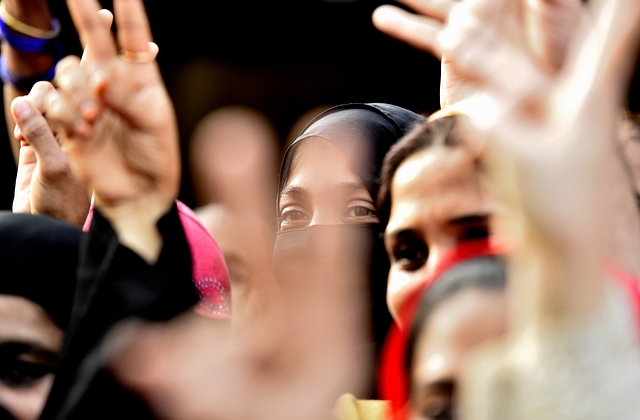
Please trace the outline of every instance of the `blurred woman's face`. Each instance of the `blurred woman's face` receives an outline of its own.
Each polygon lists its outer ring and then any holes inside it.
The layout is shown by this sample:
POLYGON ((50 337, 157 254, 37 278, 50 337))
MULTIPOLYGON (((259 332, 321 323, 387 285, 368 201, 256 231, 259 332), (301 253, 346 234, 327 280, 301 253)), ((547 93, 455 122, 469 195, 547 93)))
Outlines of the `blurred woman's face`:
POLYGON ((506 334, 506 298, 503 292, 468 288, 461 291, 440 303, 427 318, 418 334, 413 355, 411 377, 411 420, 446 420, 455 419, 455 391, 466 360, 470 353, 483 343, 506 334))
POLYGON ((0 295, 0 403, 15 417, 21 419, 38 419, 50 390, 53 380, 53 373, 62 341, 63 333, 42 308, 34 302, 18 296, 0 295))
POLYGON ((461 241, 488 237, 489 217, 493 212, 494 202, 484 187, 477 163, 477 155, 468 147, 462 144, 455 147, 434 146, 421 151, 410 157, 398 167, 391 184, 391 205, 390 219, 385 232, 385 245, 391 261, 387 293, 387 302, 392 315, 398 323, 398 311, 414 291, 423 284, 429 271, 441 261, 443 255, 461 241))
POLYGON ((350 162, 331 142, 319 137, 310 137, 297 147, 290 175, 279 196, 279 230, 297 229, 315 225, 322 225, 356 223, 374 223, 378 221, 373 201, 364 183, 350 162))

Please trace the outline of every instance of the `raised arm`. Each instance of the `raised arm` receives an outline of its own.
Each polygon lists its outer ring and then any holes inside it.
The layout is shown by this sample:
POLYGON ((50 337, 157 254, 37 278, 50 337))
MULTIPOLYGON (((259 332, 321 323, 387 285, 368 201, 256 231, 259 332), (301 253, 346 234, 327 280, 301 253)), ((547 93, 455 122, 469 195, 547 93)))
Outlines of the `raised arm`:
POLYGON ((62 52, 58 39, 60 31, 60 24, 52 15, 47 0, 4 0, 0 5, 0 31, 2 35, 2 48, 0 73, 3 83, 5 116, 11 148, 16 164, 18 164, 19 152, 19 141, 14 136, 14 121, 11 114, 11 104, 14 98, 26 94, 31 88, 35 82, 43 80, 52 81, 54 74, 54 67, 62 52))
MULTIPOLYGON (((34 84, 28 96, 17 96, 7 108, 9 115, 7 122, 12 129, 13 139, 19 146, 18 164, 14 199, 12 208, 14 212, 26 212, 50 215, 82 227, 88 214, 90 200, 90 191, 86 184, 73 173, 68 159, 58 141, 58 130, 49 123, 43 114, 46 108, 45 99, 54 88, 50 82, 40 81, 34 84)), ((28 54, 14 53, 2 58, 8 65, 13 66, 18 57, 24 56, 33 61, 33 53, 28 54)), ((110 28, 113 18, 112 13, 101 9, 100 18, 106 28, 110 28)), ((9 92, 5 96, 5 100, 19 92, 13 85, 7 83, 5 87, 9 92)), ((90 49, 86 49, 82 60, 90 63, 92 56, 90 49)), ((32 69, 31 62, 26 62, 25 69, 32 69)), ((7 48, 11 51, 11 46, 7 44, 7 48)))
POLYGON ((68 6, 82 42, 90 52, 91 58, 82 62, 76 57, 67 57, 59 63, 56 75, 57 90, 46 96, 44 113, 52 124, 60 129, 62 147, 69 158, 75 173, 93 191, 96 208, 111 222, 121 241, 148 261, 155 261, 162 246, 162 239, 155 224, 173 205, 178 193, 180 168, 178 139, 174 110, 164 85, 155 59, 158 49, 153 42, 143 3, 137 0, 115 0, 114 5, 117 41, 101 21, 98 2, 91 0, 68 0, 68 6))
POLYGON ((579 0, 532 0, 520 4, 516 2, 506 3, 502 2, 490 13, 486 13, 486 7, 481 0, 402 0, 400 2, 416 11, 414 15, 396 6, 384 5, 375 10, 372 21, 380 31, 441 58, 441 107, 446 107, 477 93, 479 77, 485 77, 508 64, 512 49, 525 45, 533 60, 548 73, 552 74, 562 69, 567 49, 584 10, 579 0), (477 41, 490 42, 494 48, 489 55, 477 53, 477 41), (482 65, 483 70, 478 73, 477 65, 482 65))
POLYGON ((589 16, 571 44, 564 69, 545 83, 537 86, 536 95, 513 95, 499 85, 510 83, 502 78, 493 78, 484 98, 467 108, 475 138, 487 144, 486 163, 493 177, 492 183, 510 210, 501 218, 500 229, 516 240, 515 253, 510 257, 511 331, 505 345, 480 353, 468 367, 467 380, 462 389, 463 418, 491 419, 498 411, 507 418, 566 419, 635 418, 640 406, 632 396, 640 387, 640 348, 638 344, 638 315, 632 301, 637 298, 637 284, 621 282, 620 270, 611 271, 610 267, 619 263, 610 253, 611 237, 617 235, 610 222, 619 216, 609 204, 617 198, 618 190, 609 183, 619 158, 615 143, 619 113, 627 93, 631 66, 637 53, 640 36, 640 3, 632 0, 606 0, 589 4, 589 16))

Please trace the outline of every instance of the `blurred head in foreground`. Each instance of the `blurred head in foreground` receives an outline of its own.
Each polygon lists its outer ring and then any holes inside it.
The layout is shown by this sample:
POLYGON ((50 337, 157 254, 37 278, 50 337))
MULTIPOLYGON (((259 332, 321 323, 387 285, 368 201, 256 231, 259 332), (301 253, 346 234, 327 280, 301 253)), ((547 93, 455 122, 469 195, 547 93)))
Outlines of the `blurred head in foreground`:
POLYGON ((274 228, 273 223, 274 217, 273 200, 277 176, 277 137, 272 123, 257 110, 243 106, 226 106, 210 111, 197 125, 190 143, 190 160, 193 172, 193 180, 198 206, 195 211, 220 248, 228 267, 232 293, 231 295, 234 318, 264 314, 264 305, 269 301, 265 292, 272 282, 271 263, 274 228))
POLYGON ((391 400, 395 419, 447 420, 456 418, 456 388, 463 372, 467 357, 482 344, 505 334, 507 329, 507 308, 505 291, 506 275, 504 262, 497 256, 488 241, 481 240, 460 245, 448 254, 443 263, 421 289, 417 290, 402 309, 402 319, 407 328, 394 327, 386 343, 381 376, 381 392, 384 398, 391 400))
POLYGON ((382 223, 386 224, 385 245, 391 261, 387 294, 387 302, 391 313, 398 322, 398 310, 417 287, 421 287, 427 273, 437 266, 443 255, 460 242, 488 237, 490 220, 495 208, 495 202, 484 184, 480 163, 480 153, 474 145, 464 139, 460 132, 457 116, 445 116, 424 122, 391 148, 384 161, 378 198, 379 211, 382 223))
POLYGON ((273 198, 277 176, 277 148, 278 140, 272 123, 263 115, 254 109, 242 106, 227 106, 215 110, 206 115, 196 126, 190 145, 190 158, 193 174, 193 180, 198 207, 211 203, 222 203, 234 209, 255 213, 273 220, 273 198))
POLYGON ((18 419, 35 419, 39 417, 52 384, 64 332, 69 322, 76 283, 76 271, 81 229, 51 217, 28 214, 16 214, 8 212, 0 212, 0 261, 4 271, 0 285, 0 405, 18 419))

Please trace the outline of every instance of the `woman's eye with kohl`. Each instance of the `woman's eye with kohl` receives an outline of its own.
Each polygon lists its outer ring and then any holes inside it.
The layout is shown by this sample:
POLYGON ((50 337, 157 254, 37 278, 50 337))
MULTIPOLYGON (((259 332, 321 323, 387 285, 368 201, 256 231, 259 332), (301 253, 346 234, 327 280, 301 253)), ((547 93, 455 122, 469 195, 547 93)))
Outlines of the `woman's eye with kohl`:
POLYGON ((32 386, 37 381, 46 375, 53 372, 53 367, 45 364, 33 363, 17 360, 13 360, 5 364, 0 370, 0 382, 1 382, 10 387, 23 387, 32 386))
POLYGON ((344 216, 347 221, 352 221, 358 223, 375 223, 379 222, 376 211, 373 205, 369 203, 365 204, 363 203, 349 206, 346 211, 344 216))
POLYGON ((27 344, 16 342, 0 343, 0 382, 6 386, 14 388, 27 387, 34 386, 45 376, 52 373, 55 367, 57 360, 57 354, 47 350, 33 349, 27 344))
POLYGON ((305 227, 309 223, 310 219, 309 215, 301 208, 296 206, 297 207, 286 207, 282 210, 280 220, 280 227, 281 229, 305 227))
POLYGON ((403 270, 412 271, 418 270, 425 264, 428 257, 428 249, 424 241, 419 238, 405 238, 395 244, 392 253, 393 263, 399 265, 403 270))

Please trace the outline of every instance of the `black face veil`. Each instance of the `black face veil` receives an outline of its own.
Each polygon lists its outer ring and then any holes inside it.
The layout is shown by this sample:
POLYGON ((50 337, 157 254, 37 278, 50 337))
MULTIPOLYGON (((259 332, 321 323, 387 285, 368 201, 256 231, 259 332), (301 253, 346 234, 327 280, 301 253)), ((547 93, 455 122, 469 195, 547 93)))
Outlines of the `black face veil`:
MULTIPOLYGON (((274 249, 274 270, 279 283, 283 288, 292 282, 316 281, 328 284, 339 278, 343 281, 352 282, 357 285, 343 289, 345 293, 352 292, 354 300, 365 301, 365 316, 371 326, 369 335, 372 351, 376 357, 392 321, 386 303, 386 289, 389 266, 382 235, 385 227, 378 224, 365 225, 317 225, 306 228, 278 232, 274 249), (327 264, 327 253, 331 254, 331 260, 336 264, 327 264)), ((282 191, 294 167, 297 147, 306 139, 312 137, 324 138, 338 148, 350 162, 364 183, 373 200, 377 196, 380 172, 385 154, 396 142, 424 119, 418 114, 397 106, 379 103, 340 105, 329 109, 314 118, 286 151, 281 165, 278 194, 282 191)), ((375 397, 375 386, 371 385, 371 394, 362 396, 368 398, 375 397)))

